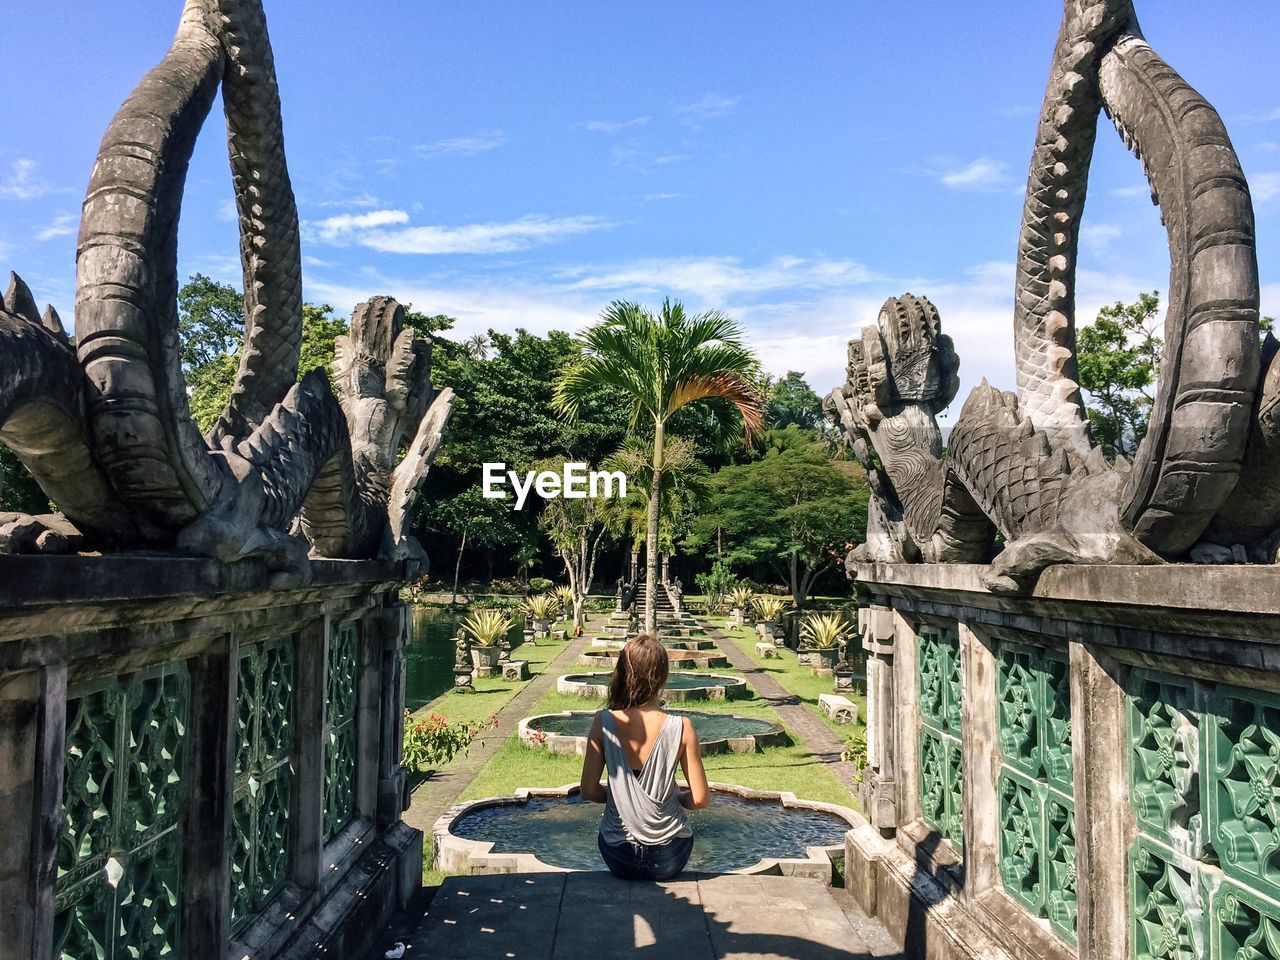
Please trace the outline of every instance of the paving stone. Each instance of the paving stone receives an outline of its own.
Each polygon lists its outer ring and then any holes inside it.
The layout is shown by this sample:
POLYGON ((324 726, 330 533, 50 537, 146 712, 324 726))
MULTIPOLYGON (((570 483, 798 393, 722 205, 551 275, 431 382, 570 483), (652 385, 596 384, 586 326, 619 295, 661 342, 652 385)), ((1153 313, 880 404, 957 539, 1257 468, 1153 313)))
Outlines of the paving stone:
POLYGON ((690 879, 661 884, 624 882, 603 871, 561 874, 448 877, 407 945, 406 959, 435 960, 668 960, 902 960, 902 954, 883 930, 848 900, 838 902, 830 889, 815 879, 730 875, 692 875, 690 879))

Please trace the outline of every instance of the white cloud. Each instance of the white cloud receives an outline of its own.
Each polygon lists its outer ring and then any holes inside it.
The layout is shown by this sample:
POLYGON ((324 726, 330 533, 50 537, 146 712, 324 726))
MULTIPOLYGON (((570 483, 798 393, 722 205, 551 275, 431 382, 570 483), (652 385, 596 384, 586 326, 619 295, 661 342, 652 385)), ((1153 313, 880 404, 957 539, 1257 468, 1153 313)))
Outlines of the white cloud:
POLYGON ((647 194, 643 198, 645 202, 652 202, 679 199, 684 195, 679 193, 660 192, 647 194))
POLYGON ((367 192, 347 198, 316 201, 313 206, 325 208, 343 207, 366 208, 378 206, 381 201, 370 193, 367 192))
POLYGON ((324 242, 333 242, 342 240, 350 233, 409 222, 409 214, 402 210, 379 210, 361 214, 343 214, 303 224, 312 238, 324 242))
POLYGON ((307 282, 307 297, 333 304, 340 313, 348 312, 358 303, 378 294, 390 295, 418 310, 452 316, 458 321, 450 336, 463 338, 492 328, 508 332, 521 328, 540 334, 555 330, 579 331, 595 321, 603 304, 593 299, 565 297, 562 291, 541 284, 516 282, 445 284, 428 280, 390 278, 371 274, 360 286, 321 280, 307 282))
POLYGON ((52 186, 36 178, 35 173, 38 165, 34 160, 22 158, 11 161, 8 176, 0 174, 0 198, 23 200, 37 199, 51 192, 52 186))
POLYGON ((217 218, 222 221, 227 222, 236 222, 238 219, 238 212, 234 198, 225 198, 217 205, 217 218))
POLYGON ((1118 198, 1149 198, 1151 193, 1151 187, 1144 183, 1113 189, 1111 195, 1118 198))
MULTIPOLYGON (((888 278, 854 261, 777 257, 755 266, 729 258, 650 259, 612 267, 582 267, 541 278, 494 277, 398 279, 370 272, 356 284, 308 276, 307 295, 346 311, 373 293, 391 294, 423 311, 444 313, 459 319, 454 335, 463 337, 492 328, 509 331, 521 327, 540 334, 553 329, 578 331, 595 321, 604 305, 614 298, 635 298, 651 304, 659 293, 679 296, 692 311, 719 307, 741 321, 766 370, 782 376, 787 370, 799 370, 821 396, 844 381, 847 343, 874 321, 885 298, 910 291, 930 298, 940 310, 943 330, 954 340, 961 362, 961 388, 942 420, 953 422, 969 393, 984 376, 999 389, 1014 389, 1013 330, 1014 264, 1004 261, 977 263, 954 278, 888 278)), ((1078 320, 1089 323, 1103 304, 1133 299, 1139 291, 1159 287, 1158 281, 1081 270, 1079 275, 1078 320)), ((1263 290, 1264 310, 1280 314, 1280 285, 1263 290)))
POLYGON ((728 114, 734 111, 741 98, 731 98, 713 92, 709 92, 697 101, 675 107, 675 113, 688 119, 699 120, 728 114))
POLYGON ((75 225, 76 217, 72 214, 62 214, 57 216, 47 225, 36 233, 35 238, 37 242, 44 242, 62 236, 74 235, 77 229, 75 225))
POLYGON ((777 257, 759 266, 746 266, 736 257, 647 259, 605 268, 578 267, 562 271, 556 276, 571 290, 603 290, 633 294, 665 291, 694 296, 704 303, 718 303, 732 297, 784 290, 820 290, 864 284, 879 278, 868 267, 856 261, 777 257))
POLYGON ((505 145, 507 141, 501 130, 477 136, 461 137, 445 139, 428 144, 422 144, 414 147, 415 152, 420 156, 427 158, 443 155, 456 155, 471 156, 499 148, 505 145))
POLYGON ((1271 171, 1253 175, 1249 178, 1250 190, 1255 201, 1259 203, 1266 203, 1280 196, 1280 171, 1271 171))
POLYGON ((691 155, 684 153, 677 153, 654 156, 646 156, 636 146, 618 144, 613 147, 610 153, 610 164, 615 167, 622 167, 632 169, 645 174, 652 173, 656 168, 666 166, 689 159, 691 155))
POLYGON ((609 134, 614 134, 628 128, 643 126, 650 122, 651 116, 639 116, 626 121, 590 121, 584 124, 585 129, 592 132, 599 132, 609 134))
POLYGON ((960 168, 944 172, 941 176, 942 183, 951 189, 989 189, 1006 185, 1007 163, 987 157, 981 157, 960 168))
POLYGON ((1081 229, 1080 240, 1087 250, 1094 254, 1101 254, 1106 252, 1114 242, 1123 235, 1123 228, 1117 224, 1104 223, 1100 224, 1086 224, 1081 229))
POLYGON ((429 255, 508 253, 558 241, 566 237, 608 228, 613 224, 594 216, 580 216, 553 218, 532 214, 509 222, 493 222, 450 227, 436 225, 408 226, 393 230, 386 227, 409 223, 409 214, 400 210, 383 210, 362 214, 346 214, 307 224, 309 237, 317 241, 338 244, 351 243, 384 253, 429 255))

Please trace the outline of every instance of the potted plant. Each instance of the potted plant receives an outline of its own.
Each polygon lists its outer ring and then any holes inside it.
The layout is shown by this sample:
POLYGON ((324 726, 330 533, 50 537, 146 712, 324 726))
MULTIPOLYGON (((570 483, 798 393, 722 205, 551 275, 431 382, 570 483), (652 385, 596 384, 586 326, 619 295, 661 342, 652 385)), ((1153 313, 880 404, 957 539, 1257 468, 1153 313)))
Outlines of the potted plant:
POLYGON ((758 620, 757 628, 766 640, 772 640, 780 628, 780 621, 785 602, 780 598, 771 596, 761 595, 754 598, 752 605, 758 620))
POLYGON ((839 659, 850 629, 849 624, 838 614, 823 615, 813 614, 806 618, 801 627, 801 642, 797 651, 799 663, 826 671, 832 671, 839 659))
POLYGON ((751 603, 753 595, 752 590, 747 585, 737 585, 728 594, 728 599, 731 606, 731 619, 734 624, 740 626, 745 623, 745 615, 751 603))
POLYGON ((568 586, 559 586, 552 593, 559 607, 559 619, 567 619, 573 609, 574 595, 573 590, 568 586))
POLYGON ((556 598, 548 594, 540 594, 528 598, 525 602, 525 607, 530 617, 536 636, 543 637, 548 635, 551 623, 555 616, 557 605, 556 598))
POLYGON ((469 635, 472 640, 470 650, 473 664, 477 670, 484 669, 490 670, 498 664, 501 652, 500 641, 505 638, 514 622, 497 610, 480 610, 461 622, 460 629, 469 635))

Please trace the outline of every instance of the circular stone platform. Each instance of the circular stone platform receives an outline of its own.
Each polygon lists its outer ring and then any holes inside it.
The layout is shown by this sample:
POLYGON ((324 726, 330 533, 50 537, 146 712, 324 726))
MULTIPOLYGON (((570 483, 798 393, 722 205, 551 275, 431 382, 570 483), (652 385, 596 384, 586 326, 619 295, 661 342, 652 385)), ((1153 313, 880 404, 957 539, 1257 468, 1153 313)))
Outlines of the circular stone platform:
MULTIPOLYGON (((662 697, 669 702, 702 699, 723 700, 746 695, 748 691, 745 678, 715 674, 687 673, 674 670, 669 676, 662 697)), ((602 699, 607 698, 611 674, 605 673, 571 674, 558 677, 556 690, 563 694, 602 699)))
MULTIPOLYGON (((785 745, 790 741, 781 725, 765 719, 723 714, 677 710, 670 713, 686 717, 695 725, 703 756, 728 752, 749 753, 766 746, 785 745)), ((596 711, 564 711, 527 717, 520 721, 518 730, 521 740, 531 747, 545 749, 554 754, 584 755, 587 739, 596 711)))
MULTIPOLYGON (((719 651, 697 651, 668 648, 669 665, 673 669, 701 669, 729 667, 730 663, 727 657, 719 651)), ((619 653, 618 649, 586 649, 579 655, 578 663, 611 669, 615 666, 619 653)))
MULTIPOLYGON (((520 789, 513 796, 488 798, 454 806, 436 821, 433 830, 438 869, 464 874, 598 870, 603 867, 596 845, 600 807, 580 801, 576 784, 555 789, 520 789)), ((809 877, 831 883, 832 857, 842 855, 844 833, 865 823, 854 810, 841 806, 797 799, 793 794, 751 790, 734 785, 712 784, 713 800, 708 809, 690 812, 696 843, 686 870, 694 872, 755 874, 764 873, 809 877)))

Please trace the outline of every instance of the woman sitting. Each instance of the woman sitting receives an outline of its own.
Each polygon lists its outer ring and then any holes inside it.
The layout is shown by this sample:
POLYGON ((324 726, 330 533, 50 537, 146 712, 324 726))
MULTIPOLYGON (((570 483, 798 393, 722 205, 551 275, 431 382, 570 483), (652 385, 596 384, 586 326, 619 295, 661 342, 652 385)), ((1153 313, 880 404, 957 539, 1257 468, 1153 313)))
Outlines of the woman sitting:
POLYGON ((670 880, 680 873, 690 857, 694 837, 684 809, 702 809, 711 802, 698 740, 690 721, 664 712, 659 698, 668 677, 669 662, 666 649, 656 638, 642 634, 628 641, 620 652, 609 689, 608 708, 597 713, 590 732, 583 767, 580 791, 583 800, 606 804, 599 826, 598 847, 611 873, 628 880, 670 880), (674 779, 678 761, 689 789, 679 790, 674 779), (607 786, 599 780, 607 766, 607 786))

